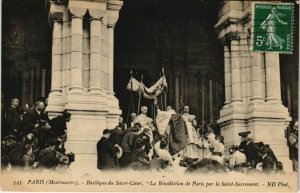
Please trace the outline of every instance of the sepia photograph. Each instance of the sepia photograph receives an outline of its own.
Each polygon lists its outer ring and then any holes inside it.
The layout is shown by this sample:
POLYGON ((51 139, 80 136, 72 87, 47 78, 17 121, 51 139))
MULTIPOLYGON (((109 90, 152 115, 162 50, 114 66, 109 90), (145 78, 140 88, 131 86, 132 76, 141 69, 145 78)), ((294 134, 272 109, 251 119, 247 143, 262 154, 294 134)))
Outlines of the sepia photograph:
POLYGON ((299 50, 299 0, 275 1, 231 0, 1 0, 1 186, 1 191, 77 192, 298 192, 298 148, 299 50))

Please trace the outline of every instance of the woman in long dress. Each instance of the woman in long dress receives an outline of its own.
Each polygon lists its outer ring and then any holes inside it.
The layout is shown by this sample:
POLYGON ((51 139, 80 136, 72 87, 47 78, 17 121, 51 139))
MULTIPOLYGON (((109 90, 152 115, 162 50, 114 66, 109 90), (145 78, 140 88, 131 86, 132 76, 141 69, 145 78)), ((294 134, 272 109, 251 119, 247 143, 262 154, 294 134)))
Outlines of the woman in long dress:
POLYGON ((279 47, 281 50, 283 47, 283 43, 284 45, 285 40, 280 37, 279 36, 277 33, 277 29, 278 25, 282 24, 283 25, 287 25, 287 22, 282 21, 279 17, 280 13, 278 13, 276 7, 272 7, 272 8, 270 13, 265 20, 261 23, 260 28, 264 30, 267 30, 267 40, 266 45, 270 47, 268 48, 271 49, 274 47, 279 47))

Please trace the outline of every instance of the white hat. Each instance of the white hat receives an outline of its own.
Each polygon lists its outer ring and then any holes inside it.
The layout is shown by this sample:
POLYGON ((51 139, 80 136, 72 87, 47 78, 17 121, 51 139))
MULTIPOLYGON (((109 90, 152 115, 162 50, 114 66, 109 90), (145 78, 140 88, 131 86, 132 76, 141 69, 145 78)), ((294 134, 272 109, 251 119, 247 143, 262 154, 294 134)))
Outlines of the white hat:
POLYGON ((123 151, 121 147, 117 144, 115 144, 114 147, 118 148, 119 151, 116 152, 116 155, 118 159, 122 157, 123 151))

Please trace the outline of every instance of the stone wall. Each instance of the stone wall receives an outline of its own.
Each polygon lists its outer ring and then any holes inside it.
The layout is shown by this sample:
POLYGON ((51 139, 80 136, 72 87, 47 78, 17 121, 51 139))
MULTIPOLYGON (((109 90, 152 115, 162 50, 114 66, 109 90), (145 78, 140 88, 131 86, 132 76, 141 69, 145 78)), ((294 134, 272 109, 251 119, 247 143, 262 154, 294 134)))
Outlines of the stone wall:
POLYGON ((219 39, 224 45, 225 92, 225 104, 221 110, 218 122, 221 126, 221 134, 224 135, 226 147, 233 144, 237 145, 241 142, 238 133, 242 131, 251 131, 255 142, 263 142, 269 145, 274 151, 279 160, 283 162, 285 171, 292 171, 291 163, 289 159, 288 150, 284 133, 291 120, 288 110, 282 103, 281 97, 280 64, 279 54, 269 53, 255 53, 250 50, 251 44, 251 30, 250 26, 251 16, 251 3, 246 3, 242 1, 227 1, 220 12, 219 20, 215 27, 219 35, 219 39))

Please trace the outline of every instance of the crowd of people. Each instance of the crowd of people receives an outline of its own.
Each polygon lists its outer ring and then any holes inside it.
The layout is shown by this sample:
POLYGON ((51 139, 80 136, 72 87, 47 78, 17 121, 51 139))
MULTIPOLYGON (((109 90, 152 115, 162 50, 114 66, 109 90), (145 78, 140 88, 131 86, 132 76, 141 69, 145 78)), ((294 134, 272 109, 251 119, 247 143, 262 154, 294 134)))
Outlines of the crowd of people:
POLYGON ((65 111, 60 115, 50 120, 47 113, 45 111, 45 106, 46 100, 42 98, 36 102, 32 108, 28 107, 23 111, 19 106, 19 101, 16 97, 11 100, 11 105, 7 111, 2 111, 2 123, 1 136, 2 140, 1 145, 1 166, 2 170, 9 171, 16 168, 25 170, 52 169, 65 172, 68 171, 69 165, 74 161, 75 155, 72 153, 66 153, 64 146, 67 139, 66 130, 67 130, 66 123, 70 121, 71 115, 69 112, 65 111))
POLYGON ((160 170, 167 169, 184 168, 186 172, 191 172, 200 171, 204 173, 209 172, 240 172, 244 174, 257 173, 264 173, 268 174, 276 172, 283 172, 283 168, 282 164, 276 157, 269 145, 262 142, 254 142, 250 131, 239 133, 241 140, 240 145, 235 145, 225 148, 223 136, 217 134, 209 124, 198 124, 195 116, 190 114, 188 106, 184 106, 182 111, 178 113, 169 105, 165 111, 160 110, 157 104, 157 115, 154 120, 147 116, 148 109, 145 105, 141 107, 141 114, 137 116, 134 112, 131 115, 131 120, 129 124, 123 123, 123 118, 120 116, 119 125, 115 128, 111 130, 107 129, 103 130, 103 136, 97 144, 98 159, 97 166, 102 171, 114 169, 115 170, 160 170))
MULTIPOLYGON (((101 138, 97 144, 97 168, 102 171, 111 170, 168 170, 183 169, 187 172, 199 171, 203 173, 212 172, 240 172, 245 174, 254 173, 264 173, 268 174, 283 171, 282 163, 277 158, 270 146, 261 142, 254 142, 250 131, 239 133, 241 140, 240 145, 234 145, 224 148, 224 138, 209 124, 199 124, 195 115, 190 114, 189 106, 185 106, 179 114, 169 105, 163 112, 156 103, 157 111, 155 119, 147 117, 148 109, 145 105, 141 107, 141 114, 132 113, 130 122, 126 124, 121 116, 118 125, 113 129, 105 129, 101 138)), ((19 100, 15 98, 11 100, 11 105, 7 111, 2 111, 1 148, 1 170, 10 170, 14 168, 21 168, 25 170, 52 169, 65 172, 69 170, 69 166, 75 159, 75 154, 66 152, 65 145, 67 138, 67 123, 71 118, 71 114, 67 111, 50 120, 45 110, 46 100, 42 99, 38 100, 33 107, 23 110, 19 109, 19 100)), ((290 130, 287 135, 288 144, 290 148, 290 155, 293 162, 294 170, 298 171, 298 123, 296 122, 294 128, 290 130)))

